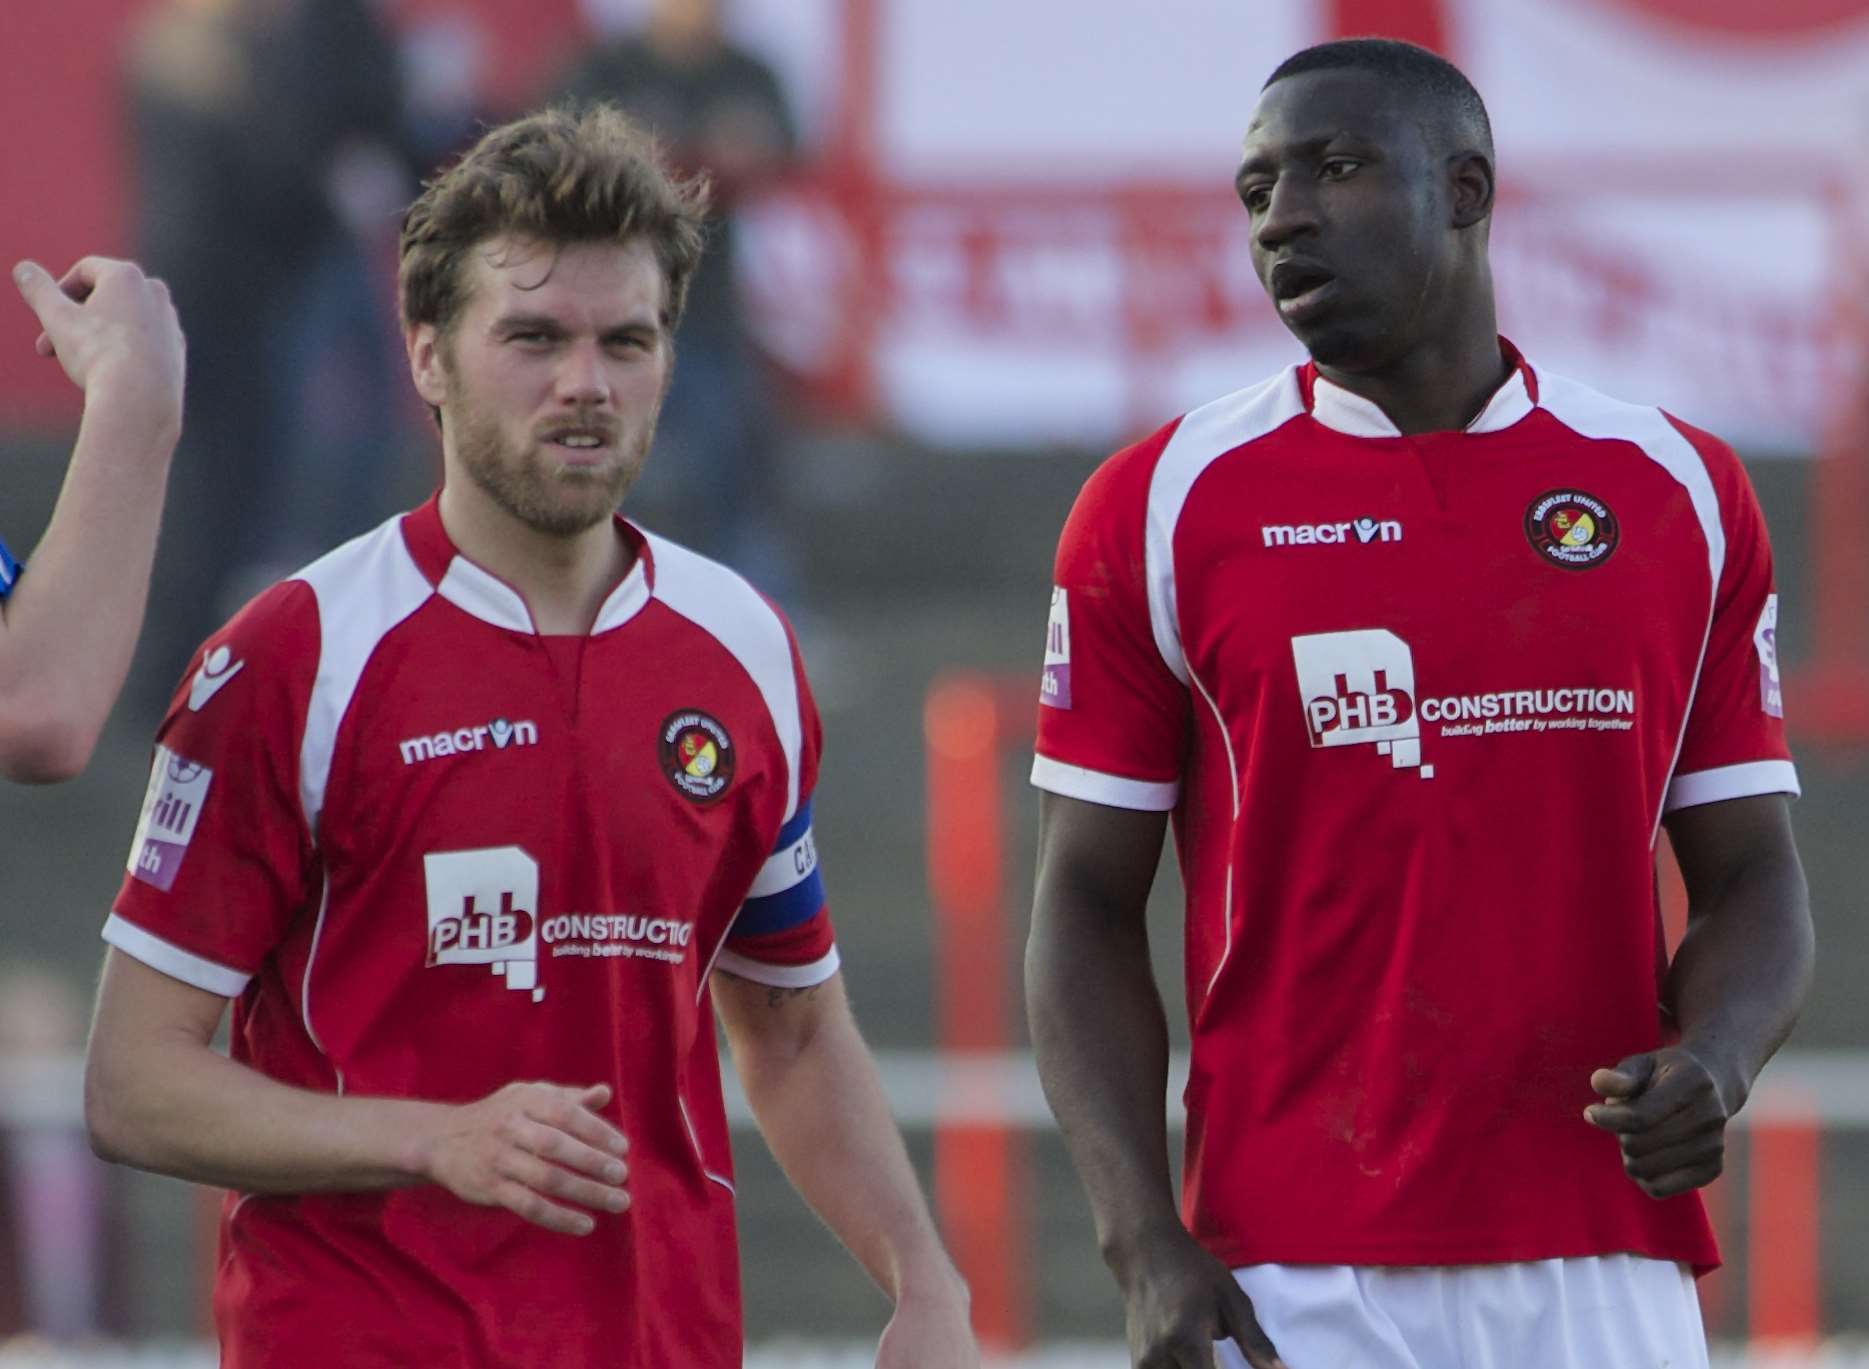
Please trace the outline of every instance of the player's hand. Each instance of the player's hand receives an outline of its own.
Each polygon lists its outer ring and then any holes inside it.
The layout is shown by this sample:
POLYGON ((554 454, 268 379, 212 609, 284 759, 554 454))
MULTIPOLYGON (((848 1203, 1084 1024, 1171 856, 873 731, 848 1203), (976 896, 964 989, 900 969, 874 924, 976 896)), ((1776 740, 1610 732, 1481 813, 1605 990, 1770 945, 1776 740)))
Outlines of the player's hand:
POLYGON ((155 428, 180 427, 185 367, 185 342, 166 284, 146 276, 135 263, 103 257, 85 257, 57 281, 36 262, 22 261, 14 267, 15 284, 43 327, 34 347, 41 356, 57 358, 71 381, 85 392, 87 404, 107 394, 137 406, 137 418, 155 428))
POLYGON ((515 1082, 478 1101, 449 1108, 424 1147, 422 1173, 466 1202, 505 1208, 549 1230, 587 1236, 596 1226, 590 1212, 619 1213, 627 1209, 625 1136, 597 1113, 612 1098, 609 1085, 578 1088, 539 1082, 515 1082))
POLYGON ((875 1362, 876 1369, 980 1369, 980 1354, 971 1326, 968 1301, 962 1286, 936 1294, 904 1293, 880 1340, 875 1362))
POLYGON ((1253 1369, 1287 1369, 1272 1343, 1258 1323, 1250 1300, 1227 1268, 1178 1227, 1154 1240, 1150 1245, 1116 1262, 1124 1295, 1129 1348, 1134 1369, 1214 1369, 1216 1342, 1231 1337, 1253 1369))
POLYGON ((1711 1183, 1723 1170, 1726 1127, 1740 1100, 1726 1098, 1713 1072, 1694 1053, 1679 1045, 1629 1057, 1610 1068, 1596 1070, 1589 1085, 1606 1100, 1584 1109, 1588 1122, 1619 1137, 1625 1171, 1646 1194, 1657 1199, 1674 1196, 1711 1183))

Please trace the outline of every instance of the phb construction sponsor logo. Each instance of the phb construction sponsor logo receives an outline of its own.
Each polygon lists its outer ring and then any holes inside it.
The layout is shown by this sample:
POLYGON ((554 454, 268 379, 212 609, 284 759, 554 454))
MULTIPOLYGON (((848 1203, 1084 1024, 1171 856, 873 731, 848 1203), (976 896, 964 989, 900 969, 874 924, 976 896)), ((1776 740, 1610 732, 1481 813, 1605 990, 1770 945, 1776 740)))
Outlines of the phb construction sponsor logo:
POLYGON ((128 872, 137 879, 167 893, 172 888, 206 802, 214 772, 160 745, 156 746, 150 779, 127 863, 128 872))
POLYGON ((1293 637, 1292 650, 1310 743, 1316 749, 1374 744, 1378 754, 1390 757, 1392 768, 1415 770, 1424 780, 1433 778, 1434 766, 1422 764, 1419 716, 1415 701, 1415 674, 1412 654, 1407 644, 1388 630, 1373 629, 1293 637))
POLYGON ((426 854, 424 860, 427 912, 427 966, 486 965, 508 990, 527 993, 534 1003, 546 997, 538 976, 538 934, 539 868, 537 862, 519 846, 426 854))
POLYGON ((551 916, 543 921, 541 933, 550 957, 610 958, 643 959, 680 965, 687 957, 696 925, 691 921, 620 914, 601 915, 576 913, 551 916))
POLYGON ((1423 737, 1456 738, 1525 733, 1631 733, 1638 707, 1635 691, 1591 684, 1457 694, 1424 694, 1418 689, 1414 657, 1407 643, 1388 630, 1372 629, 1294 637, 1292 647, 1307 731, 1313 748, 1371 745, 1397 769, 1413 769, 1424 779, 1434 778, 1435 765, 1423 761, 1423 737))

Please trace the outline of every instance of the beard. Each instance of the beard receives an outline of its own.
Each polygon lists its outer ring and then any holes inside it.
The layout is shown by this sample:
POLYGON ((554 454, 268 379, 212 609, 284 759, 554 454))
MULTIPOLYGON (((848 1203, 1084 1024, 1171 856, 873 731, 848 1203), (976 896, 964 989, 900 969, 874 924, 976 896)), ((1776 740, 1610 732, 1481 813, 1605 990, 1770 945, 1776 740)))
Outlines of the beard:
MULTIPOLYGON (((509 444, 495 419, 461 405, 455 447, 467 476, 502 510, 532 530, 552 537, 573 538, 613 515, 643 469, 655 429, 655 414, 639 426, 614 422, 613 460, 594 467, 577 467, 554 460, 550 445, 538 439, 517 450, 509 444)), ((599 420, 571 414, 571 421, 596 425, 599 420)))

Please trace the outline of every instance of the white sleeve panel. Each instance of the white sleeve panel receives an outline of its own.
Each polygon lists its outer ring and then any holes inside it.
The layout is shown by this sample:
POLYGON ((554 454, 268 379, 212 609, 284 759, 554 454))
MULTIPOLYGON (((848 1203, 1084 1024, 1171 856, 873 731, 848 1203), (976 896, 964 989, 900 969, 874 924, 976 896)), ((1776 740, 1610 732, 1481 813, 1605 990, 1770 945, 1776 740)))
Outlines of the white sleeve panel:
POLYGON ((840 968, 840 956, 834 945, 825 955, 810 963, 799 965, 778 965, 756 960, 735 951, 723 949, 715 960, 714 968, 754 982, 778 988, 808 988, 828 980, 840 968))
POLYGON ((1150 485, 1145 530, 1145 574, 1152 630, 1164 664, 1185 685, 1189 676, 1179 628, 1173 552, 1174 533, 1195 481, 1215 460, 1242 445, 1265 435, 1305 411, 1295 368, 1289 368, 1274 377, 1187 413, 1174 431, 1156 465, 1150 485))
POLYGON ((787 801, 782 820, 789 822, 798 810, 803 731, 799 686, 788 634, 778 613, 736 572, 658 536, 647 534, 655 563, 652 596, 717 639, 746 670, 766 704, 788 763, 787 801))
POLYGON ((179 981, 226 998, 238 997, 251 979, 251 975, 183 950, 114 913, 108 918, 102 932, 105 941, 141 963, 179 981))
POLYGON ((1675 776, 1668 789, 1663 812, 1736 798, 1781 793, 1796 797, 1802 792, 1793 762, 1775 759, 1740 764, 1675 776))
POLYGON ((337 733, 368 662, 385 636, 429 599, 435 592, 408 552, 399 517, 321 557, 294 577, 308 583, 317 599, 319 616, 320 654, 301 750, 300 786, 306 824, 317 835, 337 733))
POLYGON ((1068 764, 1040 755, 1034 758, 1031 781, 1034 786, 1049 792, 1106 806, 1141 811, 1171 811, 1179 800, 1179 783, 1175 781, 1160 782, 1121 777, 1068 764))

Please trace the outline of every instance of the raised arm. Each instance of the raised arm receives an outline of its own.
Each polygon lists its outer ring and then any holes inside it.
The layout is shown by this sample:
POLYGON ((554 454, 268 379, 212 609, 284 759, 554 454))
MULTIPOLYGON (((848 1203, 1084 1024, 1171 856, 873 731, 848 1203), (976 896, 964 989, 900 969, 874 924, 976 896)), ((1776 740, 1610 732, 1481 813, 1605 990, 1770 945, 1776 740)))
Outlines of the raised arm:
POLYGON ((1594 1074, 1590 1083, 1607 1100, 1588 1109, 1589 1121, 1619 1135, 1626 1170, 1644 1191, 1659 1199, 1705 1185, 1722 1172, 1726 1124, 1747 1100, 1758 1074, 1793 1028, 1811 983, 1814 941, 1805 877, 1794 845, 1785 796, 1761 795, 1681 808, 1667 818, 1667 827, 1688 893, 1689 924, 1668 976, 1666 995, 1681 1034, 1677 1045, 1632 1056, 1594 1074))
POLYGON ((184 343, 167 288, 128 262, 87 256, 58 282, 34 262, 19 263, 13 278, 44 329, 36 346, 42 356, 55 356, 86 399, 79 434, 51 521, 11 596, 0 602, 0 774, 18 781, 45 782, 69 778, 84 769, 126 675, 142 622, 170 463, 182 420, 184 343))
POLYGON ((1028 1012, 1041 1080, 1091 1204, 1101 1251, 1123 1291, 1131 1356, 1137 1366, 1209 1369, 1215 1340, 1233 1336, 1255 1369, 1279 1365, 1275 1352, 1230 1271, 1195 1242, 1180 1219, 1171 1183, 1165 1117, 1168 1058, 1167 1022, 1150 966, 1145 904, 1162 850, 1166 813, 1114 808, 1047 793, 1041 795, 1037 888, 1025 966, 1028 1012))
POLYGON ((92 1145, 101 1158, 201 1183, 264 1194, 379 1190, 432 1182, 477 1205, 501 1206, 550 1230, 585 1235, 595 1226, 589 1212, 621 1212, 626 1206, 623 1135, 597 1114, 610 1100, 610 1087, 515 1082, 472 1104, 455 1105, 405 1099, 340 1096, 290 1087, 220 1054, 211 1044, 228 1000, 169 977, 113 947, 107 955, 87 1056, 84 1111, 92 1145))
POLYGON ((974 1369, 980 1358, 970 1329, 967 1290, 942 1247, 880 1084, 875 1065, 858 1031, 839 974, 810 988, 775 988, 719 971, 712 980, 713 997, 744 1090, 769 1147, 793 1185, 897 1305, 878 1352, 878 1369, 974 1369))

